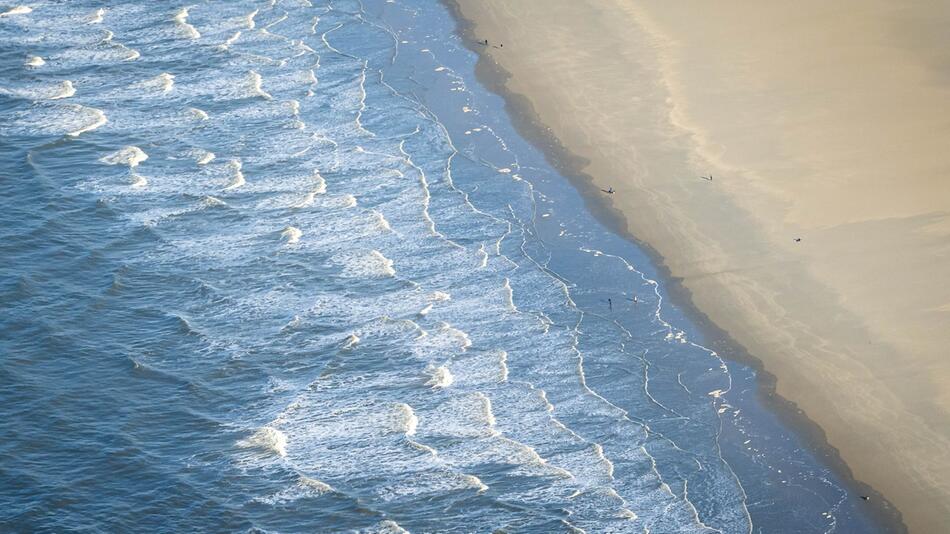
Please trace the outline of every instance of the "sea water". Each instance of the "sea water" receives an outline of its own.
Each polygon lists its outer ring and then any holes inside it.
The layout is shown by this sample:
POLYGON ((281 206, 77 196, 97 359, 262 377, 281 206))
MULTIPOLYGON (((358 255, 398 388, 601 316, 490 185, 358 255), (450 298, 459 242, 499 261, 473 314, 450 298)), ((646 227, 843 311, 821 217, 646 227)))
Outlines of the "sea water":
POLYGON ((665 284, 644 252, 598 223, 573 187, 515 132, 500 100, 475 81, 475 63, 445 7, 431 0, 114 2, 42 1, 6 8, 0 22, 0 297, 0 523, 3 531, 488 532, 874 532, 861 503, 806 444, 760 405, 755 372, 708 347, 688 316, 669 302, 665 284))

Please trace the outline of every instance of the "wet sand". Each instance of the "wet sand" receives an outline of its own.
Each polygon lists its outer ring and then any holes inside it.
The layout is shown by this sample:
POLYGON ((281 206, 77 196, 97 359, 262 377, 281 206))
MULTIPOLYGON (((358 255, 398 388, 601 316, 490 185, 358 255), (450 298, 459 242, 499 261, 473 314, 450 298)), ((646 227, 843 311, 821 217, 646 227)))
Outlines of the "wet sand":
POLYGON ((650 0, 455 0, 457 12, 470 23, 470 37, 489 40, 489 46, 469 44, 483 55, 499 89, 548 152, 577 179, 582 191, 626 232, 651 247, 691 296, 692 303, 775 375, 778 394, 791 401, 822 428, 857 480, 869 484, 897 506, 910 532, 939 532, 950 517, 950 282, 950 58, 943 52, 950 48, 950 7, 930 0, 899 7, 882 1, 779 3, 675 3, 650 0), (598 193, 613 186, 614 196, 598 193))

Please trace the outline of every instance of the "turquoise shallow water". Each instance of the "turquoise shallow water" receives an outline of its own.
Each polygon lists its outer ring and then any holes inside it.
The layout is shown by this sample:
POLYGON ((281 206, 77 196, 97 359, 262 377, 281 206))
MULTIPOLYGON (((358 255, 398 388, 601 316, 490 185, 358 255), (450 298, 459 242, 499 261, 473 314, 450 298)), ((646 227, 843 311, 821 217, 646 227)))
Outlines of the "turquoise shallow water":
POLYGON ((801 440, 758 403, 754 371, 704 346, 703 335, 666 296, 665 284, 644 252, 599 225, 571 185, 514 131, 500 100, 475 82, 474 57, 461 43, 447 10, 435 2, 304 1, 152 3, 35 2, 31 12, 0 17, 0 304, 0 508, 3 531, 505 532, 879 532, 854 495, 801 440))

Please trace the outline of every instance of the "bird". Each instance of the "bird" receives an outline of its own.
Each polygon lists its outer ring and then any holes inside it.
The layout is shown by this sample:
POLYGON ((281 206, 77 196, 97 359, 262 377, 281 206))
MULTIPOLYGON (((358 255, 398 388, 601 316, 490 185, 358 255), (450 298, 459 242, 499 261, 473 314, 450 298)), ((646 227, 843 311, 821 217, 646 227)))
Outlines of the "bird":
POLYGON ((870 497, 865 495, 861 495, 860 498, 866 501, 869 501, 870 499, 870 497))
POLYGON ((799 238, 794 238, 794 241, 797 242, 801 242, 802 240, 802 238, 798 237, 799 238))
POLYGON ((700 177, 703 179, 708 181, 712 181, 713 179, 713 177, 711 173, 708 177, 704 175, 700 177))

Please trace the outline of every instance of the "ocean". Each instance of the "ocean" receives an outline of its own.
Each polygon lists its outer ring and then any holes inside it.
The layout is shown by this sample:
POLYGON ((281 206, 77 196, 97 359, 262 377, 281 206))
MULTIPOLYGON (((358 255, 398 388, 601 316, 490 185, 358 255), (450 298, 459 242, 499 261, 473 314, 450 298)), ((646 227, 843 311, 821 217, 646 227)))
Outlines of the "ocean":
POLYGON ((475 79, 476 56, 462 39, 446 6, 431 0, 111 2, 41 0, 0 8, 0 338, 0 528, 5 532, 631 532, 645 533, 884 532, 826 457, 763 404, 756 369, 713 350, 697 323, 669 294, 669 285, 647 252, 602 225, 576 188, 514 129, 503 102, 475 79))

